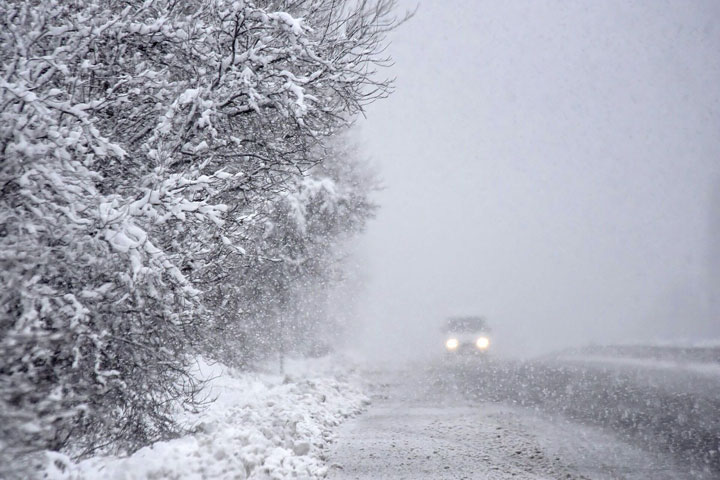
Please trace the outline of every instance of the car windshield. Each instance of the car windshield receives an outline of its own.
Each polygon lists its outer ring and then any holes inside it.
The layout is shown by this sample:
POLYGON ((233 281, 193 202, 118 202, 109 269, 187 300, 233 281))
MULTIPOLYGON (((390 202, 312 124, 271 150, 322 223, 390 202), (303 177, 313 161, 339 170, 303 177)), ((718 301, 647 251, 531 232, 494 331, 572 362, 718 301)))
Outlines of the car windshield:
POLYGON ((444 330, 446 332, 457 332, 461 333, 466 332, 474 332, 487 330, 487 326, 485 320, 480 317, 456 317, 454 318, 450 318, 446 323, 444 330))

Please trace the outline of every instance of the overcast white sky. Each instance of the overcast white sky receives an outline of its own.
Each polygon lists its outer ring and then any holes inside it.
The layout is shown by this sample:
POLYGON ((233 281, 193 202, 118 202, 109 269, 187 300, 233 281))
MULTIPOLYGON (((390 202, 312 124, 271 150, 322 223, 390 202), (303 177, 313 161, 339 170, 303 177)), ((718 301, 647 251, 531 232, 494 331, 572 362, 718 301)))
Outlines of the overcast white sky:
POLYGON ((396 63, 389 73, 397 77, 396 92, 390 99, 371 105, 358 130, 362 151, 378 165, 386 189, 376 196, 382 208, 362 241, 362 264, 368 283, 360 304, 367 341, 389 349, 428 349, 442 319, 451 314, 485 314, 496 331, 498 349, 510 352, 532 352, 568 344, 656 339, 720 337, 720 319, 712 316, 707 302, 712 275, 708 259, 712 251, 711 217, 720 215, 720 205, 711 206, 711 190, 720 190, 720 1, 608 1, 524 1, 422 1, 416 16, 392 35, 391 53, 396 63))

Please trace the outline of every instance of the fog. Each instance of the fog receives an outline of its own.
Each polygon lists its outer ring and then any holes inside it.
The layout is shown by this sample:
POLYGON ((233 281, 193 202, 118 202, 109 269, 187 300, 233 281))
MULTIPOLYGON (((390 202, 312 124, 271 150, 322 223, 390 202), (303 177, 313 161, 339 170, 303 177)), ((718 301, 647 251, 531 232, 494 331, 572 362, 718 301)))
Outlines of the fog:
POLYGON ((448 315, 475 314, 486 316, 494 331, 494 346, 500 354, 535 354, 573 345, 668 341, 695 342, 720 338, 720 311, 716 300, 720 274, 720 79, 720 4, 714 1, 564 2, 454 0, 422 3, 415 17, 391 35, 396 91, 389 99, 371 105, 359 126, 358 141, 363 153, 375 162, 384 187, 375 197, 381 208, 359 247, 360 276, 366 283, 356 299, 359 318, 354 343, 380 359, 399 354, 410 357, 441 349, 439 326, 448 315))

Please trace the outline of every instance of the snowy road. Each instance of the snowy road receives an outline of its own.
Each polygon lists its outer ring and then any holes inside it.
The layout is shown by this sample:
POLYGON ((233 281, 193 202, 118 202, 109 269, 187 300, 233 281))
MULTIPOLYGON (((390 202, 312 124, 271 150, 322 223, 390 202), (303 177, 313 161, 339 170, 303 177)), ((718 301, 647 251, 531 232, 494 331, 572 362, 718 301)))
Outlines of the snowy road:
POLYGON ((374 404, 367 413, 341 427, 338 440, 329 454, 330 478, 337 479, 462 479, 547 479, 703 479, 718 478, 716 453, 720 431, 718 424, 720 381, 712 369, 702 372, 680 372, 674 368, 601 361, 590 357, 555 359, 528 363, 510 362, 468 362, 415 367, 399 371, 372 372, 374 404))
POLYGON ((467 395, 480 400, 508 402, 562 415, 577 421, 610 429, 617 434, 650 450, 664 451, 681 459, 693 470, 710 470, 720 477, 720 365, 714 362, 689 361, 683 357, 648 358, 639 355, 625 356, 616 351, 613 356, 582 353, 522 363, 496 362, 477 368, 467 366, 455 370, 467 395))

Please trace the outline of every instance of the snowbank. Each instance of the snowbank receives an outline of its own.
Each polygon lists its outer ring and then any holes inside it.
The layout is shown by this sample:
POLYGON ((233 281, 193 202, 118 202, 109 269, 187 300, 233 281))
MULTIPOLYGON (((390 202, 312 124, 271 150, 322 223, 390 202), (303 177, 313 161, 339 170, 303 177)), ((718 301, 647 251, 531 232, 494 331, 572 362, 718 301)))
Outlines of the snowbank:
POLYGON ((198 368, 200 376, 210 380, 210 394, 218 399, 205 411, 196 415, 187 415, 180 419, 191 427, 194 433, 171 441, 159 442, 144 448, 127 457, 94 457, 75 464, 57 454, 48 454, 49 464, 44 478, 55 480, 88 480, 101 478, 112 480, 157 479, 311 479, 324 476, 327 468, 323 461, 323 452, 333 435, 334 428, 347 418, 360 413, 369 402, 366 396, 348 380, 338 373, 337 362, 292 362, 289 366, 290 376, 282 377, 278 375, 241 373, 218 364, 211 365, 199 359, 198 368), (333 372, 318 376, 317 372, 324 365, 335 365, 333 372))

